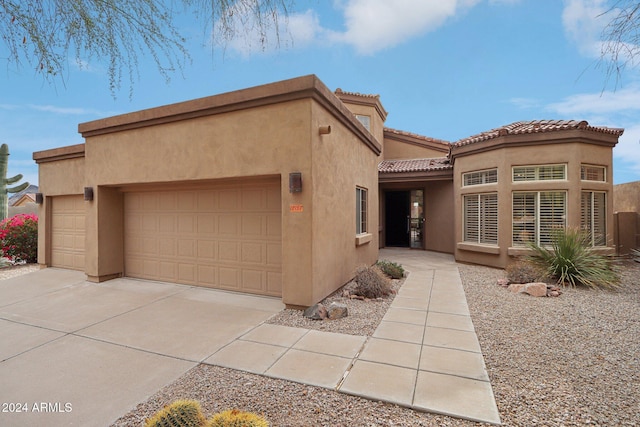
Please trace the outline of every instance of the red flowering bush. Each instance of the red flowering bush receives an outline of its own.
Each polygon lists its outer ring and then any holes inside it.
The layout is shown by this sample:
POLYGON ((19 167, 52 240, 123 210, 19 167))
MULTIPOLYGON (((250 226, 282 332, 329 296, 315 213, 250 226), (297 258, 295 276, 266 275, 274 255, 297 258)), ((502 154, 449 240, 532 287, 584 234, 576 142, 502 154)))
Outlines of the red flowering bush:
POLYGON ((0 242, 2 255, 13 261, 21 260, 30 263, 37 262, 37 240, 38 219, 37 215, 31 214, 19 214, 0 222, 0 242))

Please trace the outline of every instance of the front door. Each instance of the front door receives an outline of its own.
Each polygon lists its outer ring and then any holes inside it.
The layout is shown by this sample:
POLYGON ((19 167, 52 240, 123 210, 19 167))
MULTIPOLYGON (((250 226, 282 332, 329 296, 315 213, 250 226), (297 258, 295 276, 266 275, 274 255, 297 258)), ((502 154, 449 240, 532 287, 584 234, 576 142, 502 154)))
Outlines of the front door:
POLYGON ((406 191, 387 191, 385 194, 385 245, 389 247, 400 247, 423 248, 423 228, 424 223, 423 204, 423 190, 408 190, 406 191))

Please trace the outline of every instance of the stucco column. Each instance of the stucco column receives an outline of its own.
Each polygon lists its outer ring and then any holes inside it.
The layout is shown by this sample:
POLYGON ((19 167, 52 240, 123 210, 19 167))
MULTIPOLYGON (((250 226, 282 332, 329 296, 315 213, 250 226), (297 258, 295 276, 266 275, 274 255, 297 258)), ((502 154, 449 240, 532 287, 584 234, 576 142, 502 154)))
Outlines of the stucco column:
POLYGON ((100 282, 123 276, 124 270, 124 200, 123 193, 114 188, 104 187, 94 187, 94 200, 88 202, 86 221, 85 250, 85 271, 89 281, 100 282))

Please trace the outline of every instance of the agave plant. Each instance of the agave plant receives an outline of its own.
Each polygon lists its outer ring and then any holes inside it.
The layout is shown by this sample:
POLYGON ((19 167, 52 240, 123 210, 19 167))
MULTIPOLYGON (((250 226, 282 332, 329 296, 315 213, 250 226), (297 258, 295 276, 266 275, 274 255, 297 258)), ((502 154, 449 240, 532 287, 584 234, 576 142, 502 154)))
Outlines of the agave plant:
POLYGON ((530 243, 529 246, 534 254, 528 258, 534 263, 545 269, 549 276, 555 278, 559 284, 573 286, 582 285, 592 288, 606 288, 610 289, 617 288, 619 284, 619 277, 612 267, 610 260, 606 257, 595 252, 591 249, 589 235, 581 230, 573 228, 568 228, 563 230, 559 230, 554 233, 551 247, 544 247, 530 243))

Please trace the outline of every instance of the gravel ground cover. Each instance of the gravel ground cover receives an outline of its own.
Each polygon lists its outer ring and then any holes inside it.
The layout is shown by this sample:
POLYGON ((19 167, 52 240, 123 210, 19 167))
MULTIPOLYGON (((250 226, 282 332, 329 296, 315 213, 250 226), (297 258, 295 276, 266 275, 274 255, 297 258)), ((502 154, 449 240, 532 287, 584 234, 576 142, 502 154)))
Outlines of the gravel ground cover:
POLYGON ((621 267, 622 285, 619 291, 597 291, 581 288, 566 288, 561 296, 556 298, 535 298, 509 292, 495 284, 497 278, 503 277, 503 271, 489 268, 463 265, 459 266, 471 314, 482 350, 503 424, 513 426, 578 426, 589 425, 612 426, 640 426, 640 264, 625 260, 621 267))
MULTIPOLYGON (((474 325, 481 345, 503 424, 507 426, 640 426, 640 264, 625 260, 621 269, 622 285, 618 291, 598 291, 566 288, 558 298, 536 298, 510 292, 496 284, 497 279, 505 276, 502 270, 478 266, 458 265, 474 325)), ((181 398, 192 398, 200 401, 207 416, 226 409, 235 408, 262 414, 275 426, 479 426, 483 424, 433 414, 423 413, 385 403, 372 401, 332 391, 219 367, 201 364, 188 372, 175 382, 162 389, 115 422, 113 426, 138 426, 165 405, 181 398)), ((391 300, 354 301, 351 316, 337 321, 312 322, 286 310, 269 320, 273 323, 367 336, 360 316, 382 317, 391 300)), ((1 269, 0 278, 6 278, 7 270, 1 269)), ((338 292, 329 298, 340 298, 338 292)))
MULTIPOLYGON (((503 424, 507 426, 634 426, 639 424, 640 400, 640 264, 628 261, 624 264, 621 289, 614 292, 567 288, 559 298, 536 298, 520 294, 513 294, 496 284, 497 279, 505 276, 502 270, 464 264, 459 267, 471 314, 484 356, 503 424)), ((142 425, 144 419, 178 398, 192 398, 200 401, 207 416, 229 408, 236 408, 262 414, 275 426, 479 426, 483 424, 413 410, 338 393, 333 391, 206 365, 199 365, 118 420, 114 426, 142 425)), ((294 313, 280 313, 269 321, 290 326, 310 327, 294 313)), ((348 321, 356 322, 351 316, 340 321, 343 330, 332 324, 330 331, 352 333, 358 329, 348 321)), ((379 301, 372 301, 365 306, 376 312, 386 306, 379 301)), ((315 322, 315 327, 329 331, 329 322, 315 322)))

